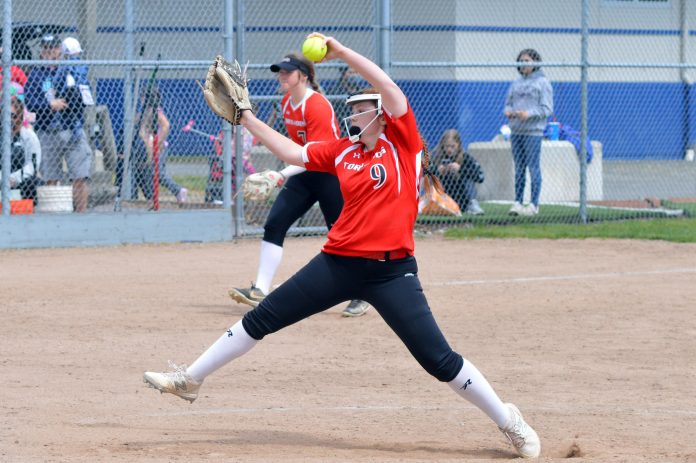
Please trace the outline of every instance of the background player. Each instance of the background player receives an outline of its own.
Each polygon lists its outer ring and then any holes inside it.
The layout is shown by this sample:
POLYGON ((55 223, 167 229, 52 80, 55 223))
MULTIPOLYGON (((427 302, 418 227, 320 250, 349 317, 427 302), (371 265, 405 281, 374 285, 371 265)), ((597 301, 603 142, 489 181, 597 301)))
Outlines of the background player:
MULTIPOLYGON (((338 218, 343 206, 343 200, 337 178, 333 175, 322 172, 307 172, 303 167, 289 166, 279 172, 284 180, 284 186, 277 196, 265 222, 256 281, 248 288, 232 288, 228 294, 236 301, 256 307, 270 291, 273 278, 282 259, 284 239, 292 224, 305 214, 318 201, 328 229, 330 230, 338 218)), ((294 54, 288 54, 278 63, 270 66, 271 71, 278 74, 279 87, 283 93, 280 114, 284 121, 289 138, 300 145, 313 141, 336 140, 340 137, 340 128, 332 106, 322 93, 315 79, 315 68, 311 62, 294 54)), ((360 300, 352 300, 342 315, 355 317, 362 315, 368 310, 369 304, 360 300)))
POLYGON ((273 292, 225 333, 187 369, 182 368, 170 373, 145 372, 144 380, 157 389, 194 402, 205 378, 219 368, 250 350, 263 337, 351 298, 358 297, 371 303, 424 369, 488 415, 509 439, 519 454, 525 457, 538 457, 540 452, 540 440, 514 405, 503 403, 478 369, 451 349, 434 319, 417 276, 413 234, 422 168, 429 163, 428 154, 419 135, 414 113, 401 89, 376 64, 332 38, 327 36, 328 52, 325 59, 343 59, 375 87, 372 92, 349 97, 347 101, 352 111, 350 137, 334 141, 310 143, 303 147, 273 130, 248 111, 243 112, 240 122, 278 157, 291 164, 330 173, 338 177, 346 202, 338 220, 330 232, 321 253, 273 292))

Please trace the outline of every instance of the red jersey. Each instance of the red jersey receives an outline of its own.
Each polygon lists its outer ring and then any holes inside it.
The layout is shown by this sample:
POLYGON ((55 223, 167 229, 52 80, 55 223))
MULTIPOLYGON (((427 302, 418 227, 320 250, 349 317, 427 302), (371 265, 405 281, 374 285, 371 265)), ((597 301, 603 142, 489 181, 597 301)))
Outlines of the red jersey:
POLYGON ((348 256, 363 256, 375 252, 405 250, 412 255, 414 250, 413 228, 417 216, 421 174, 421 162, 423 147, 413 111, 409 106, 408 111, 399 118, 394 118, 385 112, 386 127, 373 150, 367 151, 361 142, 353 143, 347 138, 334 141, 310 143, 303 148, 303 157, 306 169, 331 173, 338 177, 344 201, 343 209, 338 219, 329 232, 323 251, 332 254, 348 256))
POLYGON ((284 95, 281 104, 283 112, 283 117, 289 137, 298 144, 304 145, 309 141, 316 141, 337 140, 340 136, 340 130, 337 119, 332 106, 325 96, 320 93, 308 88, 302 101, 297 104, 292 104, 289 93, 284 95))

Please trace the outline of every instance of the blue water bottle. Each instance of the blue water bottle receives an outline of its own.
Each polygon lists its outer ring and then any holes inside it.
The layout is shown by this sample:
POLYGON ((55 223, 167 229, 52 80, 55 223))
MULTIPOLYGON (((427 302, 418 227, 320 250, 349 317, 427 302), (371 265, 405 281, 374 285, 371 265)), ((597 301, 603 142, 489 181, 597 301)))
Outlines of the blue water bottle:
POLYGON ((553 121, 548 123, 549 129, 548 134, 549 140, 556 141, 560 140, 559 139, 560 125, 558 122, 553 121))

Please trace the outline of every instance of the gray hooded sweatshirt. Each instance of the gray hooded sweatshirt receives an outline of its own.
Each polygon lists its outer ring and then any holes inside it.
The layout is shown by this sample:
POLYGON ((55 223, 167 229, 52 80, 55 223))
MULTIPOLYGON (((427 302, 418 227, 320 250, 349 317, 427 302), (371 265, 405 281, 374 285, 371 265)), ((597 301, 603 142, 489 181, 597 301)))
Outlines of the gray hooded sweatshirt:
POLYGON ((504 113, 510 111, 527 111, 530 117, 523 122, 518 118, 509 118, 509 124, 512 134, 542 136, 545 128, 547 119, 553 114, 553 90, 549 81, 540 69, 526 76, 522 75, 513 82, 508 90, 505 104, 504 113))

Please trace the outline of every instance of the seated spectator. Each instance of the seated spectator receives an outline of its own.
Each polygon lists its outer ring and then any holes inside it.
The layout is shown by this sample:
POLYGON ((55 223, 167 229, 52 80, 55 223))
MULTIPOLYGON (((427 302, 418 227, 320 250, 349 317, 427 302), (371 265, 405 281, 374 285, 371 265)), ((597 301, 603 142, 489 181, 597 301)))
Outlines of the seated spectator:
POLYGON ((432 153, 432 165, 436 168, 436 173, 448 195, 454 199, 465 213, 476 215, 480 215, 484 213, 477 200, 476 183, 484 182, 484 174, 478 162, 463 149, 459 132, 455 129, 449 129, 444 132, 440 141, 432 153))
MULTIPOLYGON (((10 188, 20 190, 23 199, 32 199, 36 205, 36 189, 41 183, 37 173, 41 162, 41 147, 38 138, 33 129, 24 126, 24 106, 21 100, 15 97, 11 101, 12 142, 9 180, 10 188)), ((2 174, 0 170, 0 181, 2 181, 2 174)))

